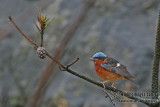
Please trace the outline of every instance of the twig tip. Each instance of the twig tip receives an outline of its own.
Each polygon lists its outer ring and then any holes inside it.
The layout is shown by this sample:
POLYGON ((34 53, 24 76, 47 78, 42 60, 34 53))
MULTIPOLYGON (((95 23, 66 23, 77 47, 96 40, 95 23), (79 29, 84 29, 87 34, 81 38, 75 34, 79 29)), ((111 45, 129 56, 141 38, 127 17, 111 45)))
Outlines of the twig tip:
POLYGON ((13 19, 12 18, 11 15, 8 15, 9 20, 13 19))

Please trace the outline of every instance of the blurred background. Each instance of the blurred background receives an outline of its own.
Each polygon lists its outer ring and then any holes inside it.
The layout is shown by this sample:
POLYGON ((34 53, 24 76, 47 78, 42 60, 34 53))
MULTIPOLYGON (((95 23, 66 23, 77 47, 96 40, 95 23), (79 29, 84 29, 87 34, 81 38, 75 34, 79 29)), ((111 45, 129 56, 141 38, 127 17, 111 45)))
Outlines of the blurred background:
MULTIPOLYGON (((115 83, 115 87, 121 90, 135 92, 150 92, 151 88, 151 72, 156 30, 156 26, 158 18, 158 10, 160 5, 160 1, 156 0, 97 0, 86 2, 86 0, 0 0, 0 57, 0 107, 24 107, 27 105, 32 104, 37 102, 37 107, 113 107, 113 105, 109 99, 104 97, 106 96, 102 91, 102 89, 67 72, 62 72, 49 58, 43 59, 38 58, 36 52, 31 45, 17 30, 9 21, 8 15, 11 15, 19 27, 34 41, 37 34, 38 39, 37 43, 40 44, 40 35, 34 24, 34 20, 36 23, 39 9, 51 18, 55 17, 55 19, 48 27, 44 35, 45 41, 45 47, 53 56, 59 49, 60 62, 65 65, 71 63, 76 57, 80 57, 79 61, 70 68, 81 74, 98 81, 103 81, 95 74, 93 62, 88 59, 91 57, 97 52, 101 51, 121 62, 123 64, 127 66, 129 72, 136 77, 136 81, 139 85, 139 87, 135 87, 132 83, 123 80, 119 80, 115 83), (61 48, 59 45, 65 43, 61 48)), ((117 99, 127 99, 124 97, 118 96, 114 98, 118 107, 136 107, 141 106, 146 107, 146 105, 139 103, 120 103, 117 99)), ((113 92, 109 94, 113 96, 113 92)), ((106 84, 110 85, 112 84, 108 83, 106 84)))

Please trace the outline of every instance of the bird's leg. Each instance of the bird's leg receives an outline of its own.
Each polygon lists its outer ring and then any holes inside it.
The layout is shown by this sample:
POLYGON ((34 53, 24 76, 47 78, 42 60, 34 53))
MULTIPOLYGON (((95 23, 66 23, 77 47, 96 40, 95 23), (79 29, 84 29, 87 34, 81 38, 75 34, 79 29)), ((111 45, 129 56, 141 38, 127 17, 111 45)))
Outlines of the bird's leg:
POLYGON ((115 81, 114 80, 111 86, 111 87, 115 88, 114 85, 115 81))
POLYGON ((100 82, 103 86, 104 90, 105 88, 105 83, 109 81, 102 81, 104 82, 100 82))

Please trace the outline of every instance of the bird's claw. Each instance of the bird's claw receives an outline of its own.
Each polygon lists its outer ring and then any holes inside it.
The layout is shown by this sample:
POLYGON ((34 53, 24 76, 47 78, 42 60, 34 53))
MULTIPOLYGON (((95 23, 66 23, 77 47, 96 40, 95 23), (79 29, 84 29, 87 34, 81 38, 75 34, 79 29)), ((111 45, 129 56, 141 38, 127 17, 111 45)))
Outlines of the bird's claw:
POLYGON ((114 81, 111 86, 111 87, 115 88, 114 85, 114 81))
MULTIPOLYGON (((107 81, 102 81, 104 82, 97 81, 102 84, 104 89, 106 88, 105 85, 106 82, 109 82, 107 81)), ((112 88, 116 88, 114 86, 114 81, 111 86, 112 88)))
POLYGON ((105 85, 106 82, 109 82, 107 81, 100 82, 100 81, 98 82, 102 84, 104 89, 106 88, 105 85))
POLYGON ((104 90, 105 89, 105 85, 104 82, 100 82, 103 86, 104 90))

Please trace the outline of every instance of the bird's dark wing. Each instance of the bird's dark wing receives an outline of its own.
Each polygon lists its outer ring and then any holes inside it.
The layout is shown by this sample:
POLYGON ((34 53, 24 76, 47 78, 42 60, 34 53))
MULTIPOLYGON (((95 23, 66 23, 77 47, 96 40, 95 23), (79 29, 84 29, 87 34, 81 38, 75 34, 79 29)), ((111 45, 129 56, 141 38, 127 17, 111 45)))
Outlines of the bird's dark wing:
POLYGON ((125 77, 125 78, 131 80, 129 79, 134 79, 134 78, 127 70, 125 66, 121 64, 116 60, 112 58, 109 57, 105 63, 101 64, 102 67, 111 72, 125 77))
POLYGON ((116 67, 117 66, 117 62, 118 64, 119 62, 113 58, 109 57, 108 57, 106 62, 102 64, 108 65, 106 66, 111 67, 116 67))

